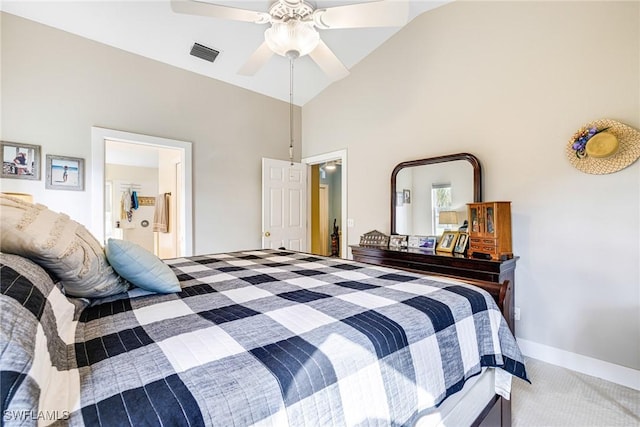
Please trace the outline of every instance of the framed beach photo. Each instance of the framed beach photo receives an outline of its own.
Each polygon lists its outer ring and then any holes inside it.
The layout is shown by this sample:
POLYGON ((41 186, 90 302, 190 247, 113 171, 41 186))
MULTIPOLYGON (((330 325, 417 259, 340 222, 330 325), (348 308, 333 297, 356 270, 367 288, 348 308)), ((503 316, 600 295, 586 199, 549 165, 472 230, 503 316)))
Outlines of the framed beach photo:
POLYGON ((465 253, 466 250, 469 242, 468 239, 468 233, 464 232, 460 232, 458 233, 459 235, 457 241, 454 248, 454 253, 461 253, 459 254, 465 253))
POLYGON ((436 249, 437 241, 437 236, 426 236, 426 238, 421 242, 420 247, 426 249, 430 250, 434 250, 436 249))
POLYGON ((427 249, 431 251, 435 251, 436 249, 437 237, 435 236, 420 236, 420 240, 417 246, 421 249, 427 249))
POLYGON ((8 178, 34 180, 39 180, 41 167, 40 146, 27 144, 9 142, 5 141, 0 141, 0 145, 2 153, 3 163, 1 178, 8 178))
POLYGON ((84 159, 71 157, 52 155, 46 155, 46 180, 45 187, 48 189, 84 191, 84 159))
POLYGON ((455 247, 459 232, 455 231, 445 231, 442 236, 436 250, 442 252, 447 252, 451 253, 455 247))

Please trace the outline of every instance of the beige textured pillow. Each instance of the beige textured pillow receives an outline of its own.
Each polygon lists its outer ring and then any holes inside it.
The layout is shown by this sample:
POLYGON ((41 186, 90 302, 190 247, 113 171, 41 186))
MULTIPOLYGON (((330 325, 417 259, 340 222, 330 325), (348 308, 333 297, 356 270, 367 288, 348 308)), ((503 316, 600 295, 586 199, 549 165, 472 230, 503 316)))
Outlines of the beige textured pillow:
POLYGON ((72 220, 65 214, 53 212, 41 204, 31 204, 10 196, 0 195, 0 251, 20 255, 33 260, 48 271, 60 281, 67 295, 79 297, 101 297, 124 292, 129 288, 129 283, 115 273, 106 260, 103 247, 84 226, 72 220))

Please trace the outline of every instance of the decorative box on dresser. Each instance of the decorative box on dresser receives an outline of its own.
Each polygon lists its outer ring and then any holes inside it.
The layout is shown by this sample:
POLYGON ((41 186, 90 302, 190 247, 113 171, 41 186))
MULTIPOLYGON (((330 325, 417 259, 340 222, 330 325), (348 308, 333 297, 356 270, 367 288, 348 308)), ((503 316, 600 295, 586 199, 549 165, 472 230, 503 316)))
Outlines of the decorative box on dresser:
POLYGON ((469 229, 469 254, 477 254, 489 256, 494 260, 503 259, 508 259, 513 257, 512 246, 511 217, 510 202, 506 201, 494 202, 468 203, 468 215, 470 224, 469 229))

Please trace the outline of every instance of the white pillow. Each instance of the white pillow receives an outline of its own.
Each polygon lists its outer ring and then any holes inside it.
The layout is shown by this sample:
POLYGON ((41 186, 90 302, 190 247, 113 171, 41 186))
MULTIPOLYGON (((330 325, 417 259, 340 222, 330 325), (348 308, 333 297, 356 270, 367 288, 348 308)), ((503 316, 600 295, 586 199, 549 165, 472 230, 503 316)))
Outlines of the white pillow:
POLYGON ((150 291, 160 293, 169 293, 180 292, 181 288, 178 279, 169 266, 153 254, 137 244, 131 242, 115 239, 109 239, 106 244, 105 251, 107 259, 116 272, 132 284, 140 288, 150 291))
POLYGON ((67 295, 79 297, 102 297, 128 291, 129 285, 124 279, 117 275, 107 261, 102 246, 84 226, 72 220, 65 214, 53 212, 41 204, 33 204, 5 195, 0 195, 0 251, 20 255, 30 259, 49 271, 62 285, 67 295))

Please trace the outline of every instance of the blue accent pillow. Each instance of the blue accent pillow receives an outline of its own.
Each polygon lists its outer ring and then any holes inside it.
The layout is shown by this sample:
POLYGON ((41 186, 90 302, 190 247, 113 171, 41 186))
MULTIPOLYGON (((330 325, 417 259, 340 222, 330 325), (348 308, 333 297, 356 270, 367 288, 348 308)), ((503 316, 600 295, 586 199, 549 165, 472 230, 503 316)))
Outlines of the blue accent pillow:
POLYGON ((150 291, 160 293, 168 293, 179 292, 181 289, 178 279, 169 266, 153 254, 142 247, 131 242, 117 239, 108 239, 105 249, 106 258, 115 271, 122 277, 135 286, 150 291))

